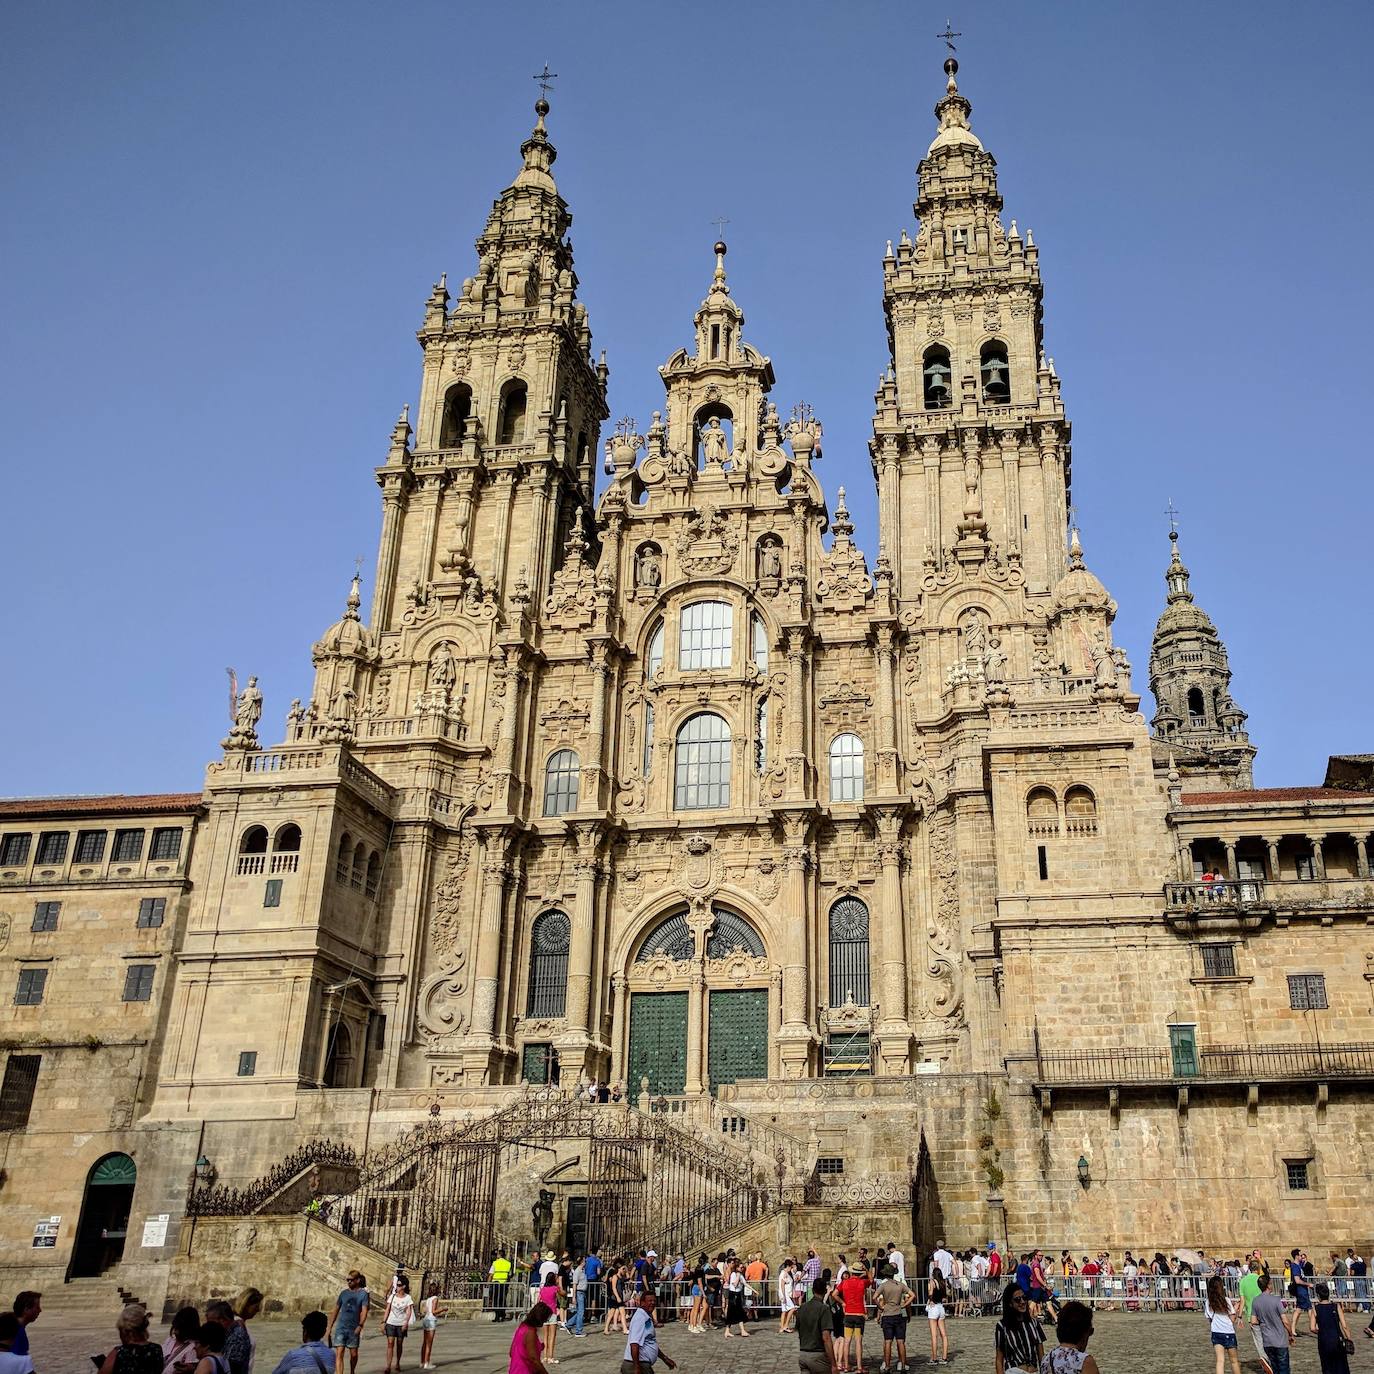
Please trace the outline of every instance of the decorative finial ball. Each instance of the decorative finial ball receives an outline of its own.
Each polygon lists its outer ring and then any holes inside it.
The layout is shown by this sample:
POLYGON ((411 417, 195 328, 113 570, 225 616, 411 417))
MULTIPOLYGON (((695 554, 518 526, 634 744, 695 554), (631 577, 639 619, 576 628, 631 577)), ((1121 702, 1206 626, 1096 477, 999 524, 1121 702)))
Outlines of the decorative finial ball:
POLYGON ((727 251, 727 246, 723 240, 716 240, 713 251, 718 255, 724 255, 727 251))
POLYGON ((944 64, 943 69, 948 76, 953 77, 957 74, 959 67, 957 60, 952 56, 947 58, 944 64))
POLYGON ((540 98, 536 103, 534 107, 537 115, 542 118, 548 114, 550 110, 550 106, 546 99, 540 98))

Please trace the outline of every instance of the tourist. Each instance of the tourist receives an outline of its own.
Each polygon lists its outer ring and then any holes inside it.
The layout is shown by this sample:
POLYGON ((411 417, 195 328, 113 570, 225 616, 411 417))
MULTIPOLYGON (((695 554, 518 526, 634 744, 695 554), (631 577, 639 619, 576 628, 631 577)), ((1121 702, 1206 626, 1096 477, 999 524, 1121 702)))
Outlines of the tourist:
POLYGON ((1028 1294, 1013 1281, 1007 1285, 1002 1296, 1002 1316, 996 1325, 994 1335, 995 1357, 995 1374, 1007 1374, 1011 1371, 1023 1371, 1027 1374, 1037 1374, 1044 1354, 1044 1332, 1039 1322, 1030 1314, 1028 1294))
POLYGON ((333 1355, 323 1340, 328 1326, 328 1317, 321 1311, 310 1311, 301 1320, 302 1343, 286 1352, 273 1370, 271 1374, 328 1374, 333 1355))
POLYGON ((745 1270, 745 1279, 749 1286, 746 1292, 747 1305, 750 1309, 751 1319, 757 1319, 757 1305, 759 1297, 766 1294, 770 1271, 769 1267, 761 1251, 755 1251, 745 1270))
POLYGON ((1352 1247, 1347 1249, 1347 1267, 1352 1280, 1352 1289, 1360 1311, 1368 1311, 1368 1273, 1366 1260, 1354 1252, 1352 1247))
POLYGON ((889 1241, 886 1246, 887 1256, 887 1263, 892 1266, 896 1278, 905 1284, 906 1278, 905 1259, 902 1251, 897 1248, 895 1242, 889 1241))
POLYGON ((588 1291, 589 1283, 586 1257, 579 1257, 573 1266, 570 1277, 571 1313, 569 1328, 574 1337, 581 1338, 585 1336, 584 1328, 588 1299, 588 1291))
POLYGON ((1162 1253, 1157 1251, 1150 1265, 1151 1274, 1155 1277, 1156 1291, 1156 1310, 1163 1311, 1171 1310, 1172 1305, 1169 1299, 1170 1278, 1171 1272, 1168 1261, 1162 1253))
POLYGON ((18 1323, 18 1329, 14 1339, 12 1353, 18 1356, 30 1356, 29 1336, 27 1328, 38 1318, 42 1311, 41 1294, 35 1291, 25 1290, 18 1293, 14 1300, 12 1309, 18 1323))
POLYGON ((229 1374, 229 1365, 222 1353, 227 1334, 226 1328, 223 1322, 210 1316, 209 1309, 216 1304, 208 1304, 207 1317, 199 1331, 196 1345, 197 1361, 194 1374, 229 1374))
POLYGON ((830 1312, 832 1347, 838 1371, 847 1371, 849 1367, 847 1360, 848 1343, 845 1336, 844 1320, 845 1316, 844 1302, 829 1268, 823 1269, 819 1279, 824 1282, 827 1291, 826 1300, 830 1312))
POLYGON ((947 1248, 944 1239, 939 1239, 931 1260, 931 1270, 939 1269, 947 1284, 952 1274, 953 1256, 947 1248))
POLYGON ((841 1368, 848 1366, 857 1372, 863 1369, 863 1331, 865 1326, 867 1293, 870 1285, 865 1266, 857 1261, 852 1269, 840 1280, 837 1286, 843 1308, 843 1337, 845 1345, 841 1353, 841 1368))
POLYGON ((201 1323, 197 1308, 188 1305, 177 1310, 170 1324, 168 1336, 162 1344, 164 1367, 169 1374, 191 1374, 197 1362, 194 1348, 201 1323))
POLYGON ((644 1295, 631 1319, 620 1374, 644 1374, 644 1370, 651 1370, 660 1358, 669 1370, 676 1369, 676 1363, 660 1349, 654 1319, 657 1299, 655 1293, 649 1292, 644 1295))
POLYGON ((707 1317, 703 1327, 708 1328, 716 1325, 722 1310, 723 1275, 724 1255, 707 1262, 704 1269, 704 1289, 707 1307, 707 1317))
POLYGON ((1082 1301, 1069 1301, 1064 1304, 1059 1314, 1056 1327, 1057 1345, 1043 1356, 1039 1366, 1040 1374, 1098 1374, 1098 1367, 1094 1358, 1085 1352, 1093 1330, 1092 1310, 1082 1301))
POLYGON ((926 1316, 928 1321, 931 1349, 930 1364, 945 1364, 949 1362, 945 1304, 949 1301, 949 1287, 939 1266, 932 1266, 926 1302, 926 1316), (937 1337, 941 1351, 937 1357, 937 1337))
POLYGON ((1300 1249, 1294 1249, 1291 1253, 1290 1264, 1290 1294, 1296 1302, 1297 1310, 1293 1316, 1291 1331, 1296 1338, 1298 1320, 1303 1312, 1307 1313, 1309 1321, 1309 1334, 1314 1336, 1318 1333, 1312 1299, 1313 1288, 1305 1255, 1300 1249))
POLYGON ((1251 1317, 1253 1301, 1260 1290, 1260 1266, 1258 1260, 1252 1258, 1247 1261, 1246 1271, 1239 1280, 1238 1291, 1242 1303, 1241 1320, 1248 1323, 1251 1317))
POLYGON ((588 1250, 584 1261, 587 1283, 587 1311, 585 1315, 594 1319, 598 1309, 598 1303, 605 1278, 605 1265, 599 1254, 599 1246, 593 1245, 588 1250))
POLYGON ((557 1318, 560 1297, 558 1268, 556 1263, 551 1263, 546 1260, 540 1271, 541 1281, 536 1306, 541 1304, 549 1309, 551 1317, 546 1326, 546 1342, 544 1348, 544 1359, 547 1364, 556 1364, 560 1362, 555 1356, 556 1346, 559 1326, 557 1318))
POLYGON ((1258 1290, 1251 1304, 1250 1324, 1257 1329, 1265 1358, 1273 1374, 1290 1374, 1290 1344, 1292 1337, 1284 1312, 1281 1298, 1272 1289, 1273 1278, 1267 1271, 1258 1275, 1258 1290))
POLYGON ((421 1370, 433 1370, 432 1356, 435 1334, 440 1318, 445 1315, 445 1310, 439 1296, 439 1286, 435 1283, 429 1283, 420 1308, 420 1326, 422 1331, 421 1362, 421 1370))
POLYGON ((1226 1294, 1222 1277, 1215 1274, 1207 1280, 1204 1313, 1209 1318, 1211 1342, 1215 1352, 1215 1374, 1224 1374, 1228 1354, 1233 1374, 1240 1374, 1237 1334, 1237 1318, 1239 1303, 1233 1303, 1226 1294))
POLYGON ((816 1279, 820 1277, 822 1268, 821 1262, 814 1248, 808 1248, 807 1257, 802 1267, 803 1280, 808 1290, 813 1287, 816 1279))
POLYGON ((384 1318, 384 1332, 386 1339, 386 1362, 384 1374, 400 1370, 404 1343, 410 1326, 414 1318, 415 1306, 410 1294, 408 1278, 398 1275, 394 1290, 387 1303, 384 1318))
POLYGON ((624 1097, 624 1092, 621 1084, 618 1081, 612 1088, 610 1094, 610 1101, 614 1103, 618 1103, 622 1101, 624 1097))
POLYGON ((876 1291, 876 1312, 882 1332, 883 1350, 880 1371, 896 1370, 900 1374, 907 1369, 906 1340, 910 1307, 915 1301, 915 1295, 890 1264, 884 1270, 876 1291), (894 1345, 896 1352, 896 1363, 891 1362, 894 1345))
POLYGON ((962 1252, 955 1252, 952 1257, 951 1271, 949 1288, 953 1303, 953 1315, 957 1317, 964 1315, 964 1286, 965 1276, 962 1252))
POLYGON ((150 1341, 148 1336, 149 1316, 147 1309, 142 1304, 132 1303, 125 1306, 115 1322, 120 1343, 109 1351, 99 1370, 99 1374, 162 1374, 164 1362, 161 1345, 150 1341))
POLYGON ((743 1267, 737 1259, 727 1259, 722 1280, 726 1297, 726 1307, 724 1321, 726 1338, 734 1337, 731 1326, 739 1325, 739 1337, 749 1338, 750 1334, 745 1329, 746 1312, 745 1293, 746 1281, 743 1267))
POLYGON ((1043 1308, 1049 1308, 1052 1317, 1056 1310, 1049 1282, 1045 1273, 1043 1252, 1037 1249, 1032 1254, 1030 1260, 1030 1285, 1027 1292, 1031 1305, 1032 1314, 1038 1318, 1043 1308))
POLYGON ((29 1355, 15 1353, 13 1347, 21 1327, 18 1316, 13 1311, 0 1313, 0 1374, 34 1374, 34 1365, 29 1355))
POLYGON ((548 1374, 542 1358, 543 1345, 539 1338, 539 1333, 554 1314, 549 1306, 541 1302, 536 1302, 515 1329, 509 1351, 508 1374, 548 1374))
POLYGON ((828 1281, 818 1276, 813 1285, 810 1298, 796 1309, 796 1328, 799 1338, 799 1374, 830 1374, 837 1368, 832 1331, 831 1307, 827 1299, 828 1281))
MULTIPOLYGON (((370 1299, 364 1275, 355 1269, 350 1271, 346 1278, 346 1286, 339 1294, 329 1320, 326 1338, 334 1348, 336 1374, 343 1374, 345 1350, 348 1354, 350 1373, 356 1370, 360 1342, 370 1309, 370 1299)), ((196 1374, 207 1374, 207 1371, 198 1370, 196 1374)))
POLYGON ((797 1310, 796 1294, 798 1279, 795 1259, 788 1257, 783 1260, 777 1282, 777 1292, 779 1308, 779 1317, 778 1334, 786 1334, 794 1329, 794 1315, 797 1310))
POLYGON ((232 1321, 227 1331, 223 1354, 233 1374, 251 1374, 255 1355, 256 1339, 246 1324, 260 1313, 263 1302, 263 1294, 254 1287, 241 1290, 232 1307, 232 1321))
POLYGON ((1322 1374, 1349 1374, 1348 1351, 1354 1349, 1343 1311, 1338 1304, 1332 1303, 1330 1287, 1325 1283, 1318 1283, 1314 1285, 1316 1299, 1314 1311, 1317 1329, 1318 1351, 1322 1374))
POLYGON ((612 1261, 606 1268, 605 1300, 606 1304, 602 1332, 604 1336, 613 1330, 623 1333, 626 1329, 624 1318, 624 1298, 622 1290, 622 1262, 612 1261))

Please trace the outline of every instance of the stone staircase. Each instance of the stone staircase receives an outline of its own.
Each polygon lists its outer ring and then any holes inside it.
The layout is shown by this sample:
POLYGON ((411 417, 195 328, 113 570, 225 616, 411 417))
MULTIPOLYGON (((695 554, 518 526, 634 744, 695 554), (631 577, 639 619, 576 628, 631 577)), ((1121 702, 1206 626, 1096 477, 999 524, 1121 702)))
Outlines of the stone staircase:
POLYGON ((42 1290, 44 1316, 78 1324, 92 1324, 107 1323, 112 1334, 115 1321, 124 1305, 144 1300, 109 1277, 72 1279, 61 1286, 42 1290))

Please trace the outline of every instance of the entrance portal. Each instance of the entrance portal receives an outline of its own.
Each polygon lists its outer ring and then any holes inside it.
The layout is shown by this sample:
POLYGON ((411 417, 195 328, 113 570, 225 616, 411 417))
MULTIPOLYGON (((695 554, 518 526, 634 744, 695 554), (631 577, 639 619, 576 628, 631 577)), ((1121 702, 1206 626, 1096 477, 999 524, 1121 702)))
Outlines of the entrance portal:
POLYGON ((739 989, 709 992, 709 1034, 708 1057, 709 1082, 712 1093, 720 1084, 730 1084, 743 1079, 766 1079, 768 1075, 768 989, 739 989))
POLYGON ((136 1179, 136 1165, 127 1154, 115 1153, 104 1157, 96 1163, 88 1177, 71 1265, 71 1277, 88 1277, 100 1275, 118 1263, 123 1257, 136 1179))
POLYGON ((632 995, 630 1013, 629 1070, 626 1092, 632 1101, 638 1093, 641 1080, 646 1077, 652 1094, 680 1094, 685 1090, 688 994, 684 992, 636 993, 632 995))

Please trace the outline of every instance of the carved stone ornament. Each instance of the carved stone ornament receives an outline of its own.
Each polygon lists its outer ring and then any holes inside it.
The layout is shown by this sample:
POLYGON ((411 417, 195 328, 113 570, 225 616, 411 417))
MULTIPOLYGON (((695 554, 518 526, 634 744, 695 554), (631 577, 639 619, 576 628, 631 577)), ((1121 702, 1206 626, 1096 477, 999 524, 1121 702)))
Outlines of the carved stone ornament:
POLYGON ((877 1005, 861 1006, 850 1000, 838 1006, 820 1008, 822 1022, 828 1031, 857 1031, 871 1028, 875 1022, 878 1010, 877 1005))
POLYGON ((8 944, 12 927, 12 921, 10 915, 7 913, 0 912, 0 950, 3 950, 8 944))
POLYGON ((688 836, 674 858, 672 872, 673 881, 679 889, 695 898, 707 898, 719 888, 724 876, 724 861, 721 853, 704 834, 695 833, 688 836))
POLYGON ((759 858, 756 865, 754 884, 755 894, 763 905, 769 905, 775 900, 780 889, 782 873, 780 865, 772 855, 764 855, 759 858))
POLYGON ((681 567, 687 573, 704 574, 723 573, 733 567, 739 546, 739 540, 731 530, 725 517, 713 506, 707 504, 699 511, 689 515, 678 536, 677 545, 681 567))
POLYGON ((662 955, 658 955, 645 962, 632 965, 631 982, 638 984, 646 984, 658 988, 672 984, 689 982, 698 971, 696 960, 672 960, 662 955))
POLYGON ((459 1006, 466 989, 466 954, 460 951, 446 970, 427 980, 420 990, 417 1009, 417 1018, 422 1036, 429 1042, 448 1039, 462 1035, 466 1029, 466 1017, 459 1006))
POLYGON ((540 713, 540 724, 548 738, 563 742, 585 736, 590 718, 589 709, 563 698, 553 707, 540 713))
POLYGON ((932 312, 927 317, 926 325, 927 335, 932 338, 942 335, 944 331, 944 320, 940 314, 932 312))
POLYGON ((829 725, 857 725, 866 719, 872 707, 872 697, 860 689, 849 679, 823 690, 818 701, 823 721, 829 725))
POLYGON ((448 857, 444 875, 436 885, 433 896, 431 930, 431 945, 434 955, 441 960, 446 959, 458 945, 460 915, 472 848, 471 836, 460 834, 457 847, 448 857))
POLYGON ((749 981, 768 978, 772 968, 766 956, 753 955, 742 949, 736 949, 723 957, 707 959, 705 963, 706 978, 713 984, 728 981, 740 986, 749 981))

